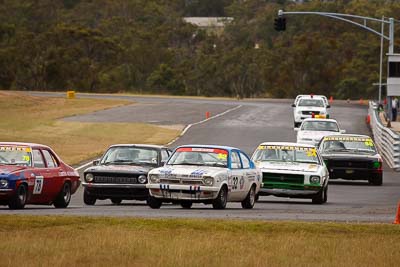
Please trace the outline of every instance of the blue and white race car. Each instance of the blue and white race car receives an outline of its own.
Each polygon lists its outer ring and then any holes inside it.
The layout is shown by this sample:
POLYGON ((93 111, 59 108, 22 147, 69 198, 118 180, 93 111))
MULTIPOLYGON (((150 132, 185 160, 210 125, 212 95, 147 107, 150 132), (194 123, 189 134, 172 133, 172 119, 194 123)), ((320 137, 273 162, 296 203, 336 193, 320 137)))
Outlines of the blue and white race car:
POLYGON ((172 155, 164 167, 157 168, 150 171, 148 175, 148 182, 147 186, 150 194, 148 201, 149 206, 155 209, 160 208, 163 202, 179 203, 184 208, 191 208, 193 203, 197 203, 212 204, 214 209, 224 209, 228 201, 233 202, 241 202, 242 207, 248 209, 253 208, 257 194, 260 188, 261 173, 247 155, 239 149, 225 146, 197 145, 185 145, 177 148, 172 155))

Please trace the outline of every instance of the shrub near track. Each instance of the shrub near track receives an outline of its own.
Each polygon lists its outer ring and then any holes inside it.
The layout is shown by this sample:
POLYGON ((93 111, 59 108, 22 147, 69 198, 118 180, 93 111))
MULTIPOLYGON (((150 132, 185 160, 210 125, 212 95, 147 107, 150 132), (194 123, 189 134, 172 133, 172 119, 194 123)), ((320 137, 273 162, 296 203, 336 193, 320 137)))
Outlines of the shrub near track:
POLYGON ((0 121, 0 141, 8 141, 31 142, 46 144, 53 148, 64 161, 70 164, 76 164, 84 160, 90 159, 100 155, 110 145, 116 143, 145 143, 164 144, 173 139, 179 134, 178 130, 141 123, 97 123, 67 122, 59 120, 64 117, 88 113, 134 103, 129 101, 97 99, 72 99, 41 97, 37 97, 19 93, 0 91, 1 116, 0 121))
POLYGON ((0 247, 1 266, 15 266, 19 265, 30 266, 77 266, 81 265, 112 266, 396 266, 400 255, 399 245, 400 229, 397 225, 373 224, 349 224, 327 223, 245 221, 219 220, 108 218, 50 216, 17 216, 0 216, 1 224, 0 232, 3 238, 0 247))

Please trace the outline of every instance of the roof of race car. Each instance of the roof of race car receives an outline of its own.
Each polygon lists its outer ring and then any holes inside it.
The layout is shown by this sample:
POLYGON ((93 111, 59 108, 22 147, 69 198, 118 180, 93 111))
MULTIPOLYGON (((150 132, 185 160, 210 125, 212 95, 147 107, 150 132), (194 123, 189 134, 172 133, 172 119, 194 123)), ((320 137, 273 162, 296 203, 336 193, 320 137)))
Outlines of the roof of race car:
POLYGON ((41 144, 33 143, 17 142, 0 142, 0 146, 5 146, 10 145, 19 146, 36 147, 42 147, 49 148, 51 147, 41 144))
POLYGON ((324 121, 333 122, 337 123, 337 120, 333 119, 316 118, 305 118, 303 121, 303 122, 308 121, 324 121))
POLYGON ((337 137, 335 136, 343 138, 348 137, 356 137, 365 138, 369 138, 373 139, 371 137, 367 135, 355 134, 333 134, 329 135, 325 135, 324 138, 327 137, 337 137))
POLYGON ((156 148, 166 148, 165 146, 159 145, 143 144, 116 144, 112 145, 108 148, 115 147, 139 147, 156 148))
POLYGON ((316 147, 314 145, 306 144, 297 143, 291 142, 264 142, 259 145, 266 146, 292 146, 301 147, 312 148, 316 147))
POLYGON ((184 145, 177 147, 177 149, 180 148, 185 147, 189 147, 204 148, 217 149, 232 150, 240 150, 240 149, 233 147, 228 146, 212 145, 204 145, 194 144, 190 144, 188 145, 184 145))

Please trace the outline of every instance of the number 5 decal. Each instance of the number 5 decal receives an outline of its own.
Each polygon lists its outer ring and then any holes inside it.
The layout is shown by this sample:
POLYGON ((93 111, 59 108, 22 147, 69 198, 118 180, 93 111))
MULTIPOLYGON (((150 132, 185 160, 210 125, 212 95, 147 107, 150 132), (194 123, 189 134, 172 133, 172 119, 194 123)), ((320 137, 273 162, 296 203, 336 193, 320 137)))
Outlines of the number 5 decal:
POLYGON ((36 176, 34 185, 33 194, 41 194, 43 187, 43 176, 36 176))

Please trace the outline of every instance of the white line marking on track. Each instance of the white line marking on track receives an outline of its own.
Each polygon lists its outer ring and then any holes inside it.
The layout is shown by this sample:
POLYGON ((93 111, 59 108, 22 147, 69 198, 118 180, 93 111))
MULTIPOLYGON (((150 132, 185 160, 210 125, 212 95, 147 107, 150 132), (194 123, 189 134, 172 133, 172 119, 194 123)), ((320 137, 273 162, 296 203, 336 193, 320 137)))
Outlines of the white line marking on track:
POLYGON ((242 107, 242 105, 240 105, 233 108, 227 110, 223 112, 208 118, 195 123, 190 124, 186 126, 182 132, 181 131, 180 135, 165 145, 168 146, 175 142, 187 132, 192 126, 196 125, 201 124, 210 120, 217 118, 242 107))
POLYGON ((87 167, 92 164, 92 161, 89 162, 84 164, 74 169, 78 171, 82 169, 87 167))

